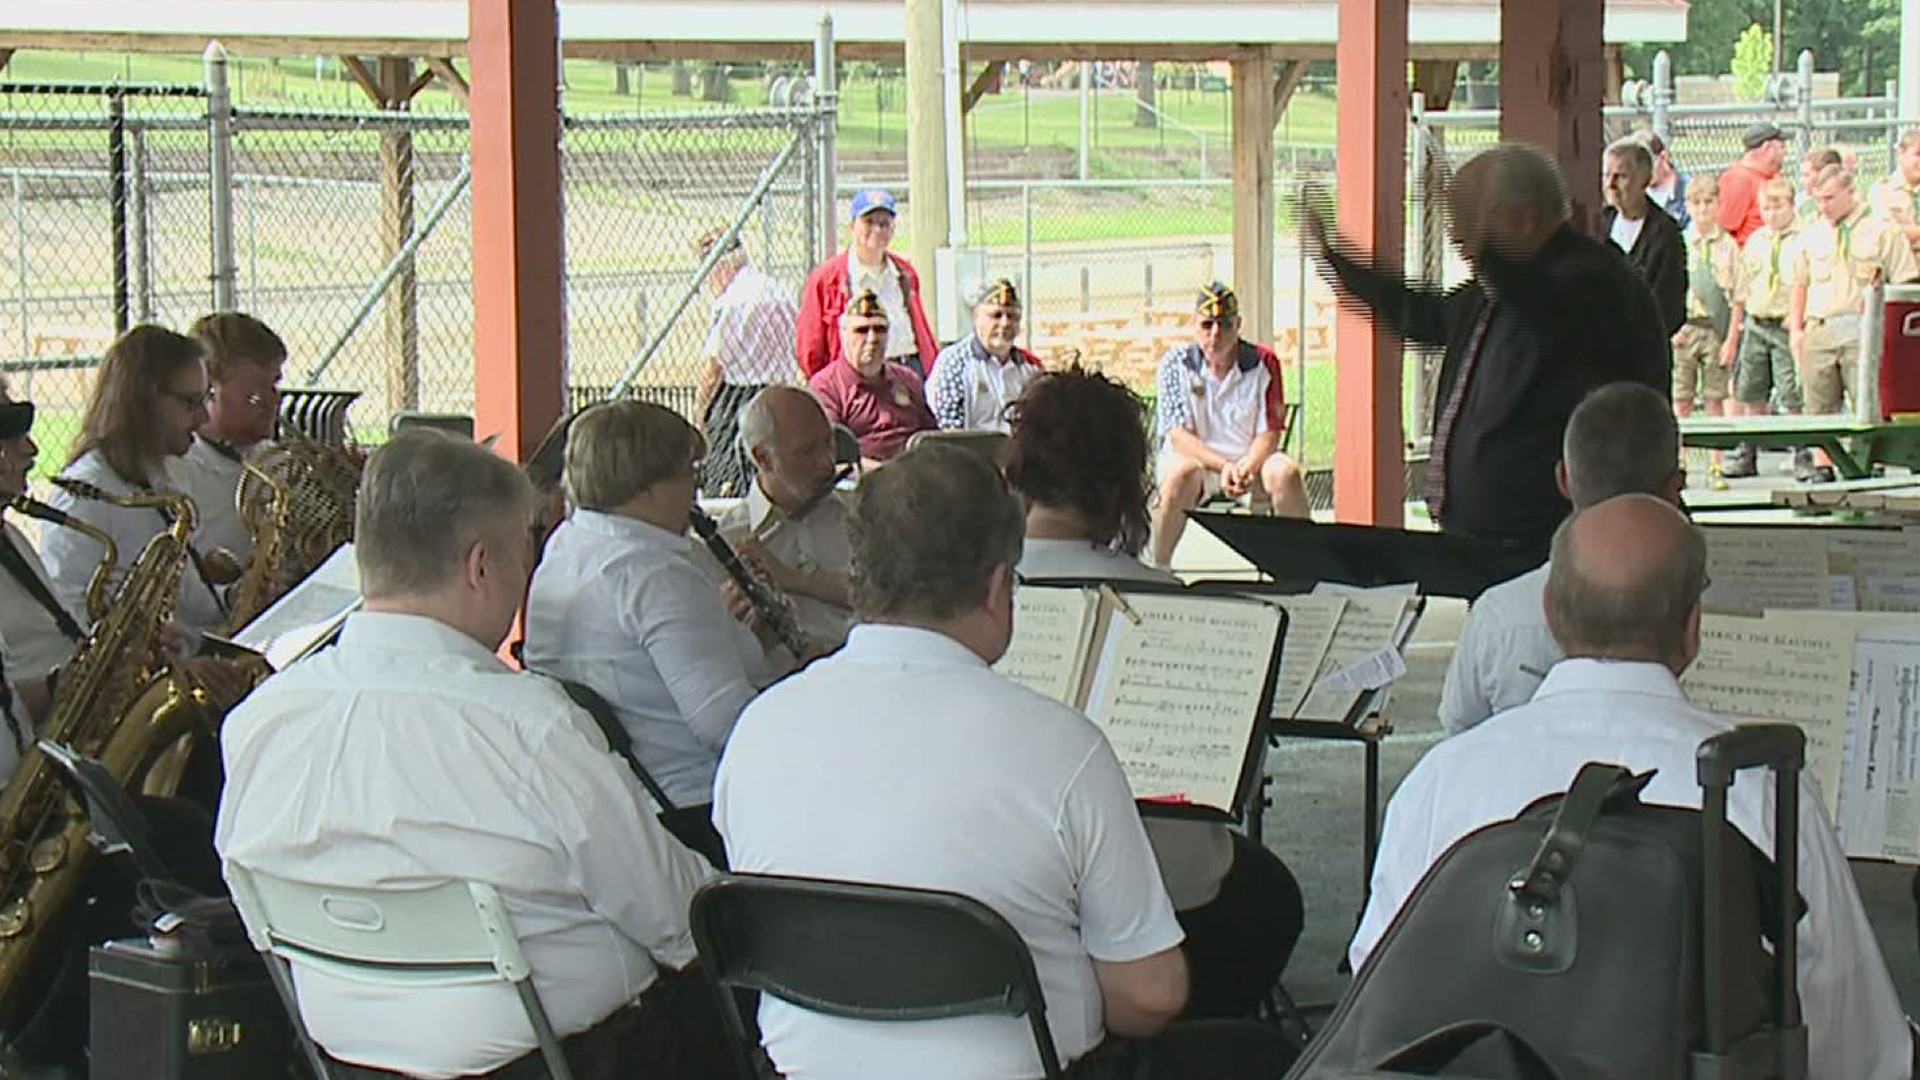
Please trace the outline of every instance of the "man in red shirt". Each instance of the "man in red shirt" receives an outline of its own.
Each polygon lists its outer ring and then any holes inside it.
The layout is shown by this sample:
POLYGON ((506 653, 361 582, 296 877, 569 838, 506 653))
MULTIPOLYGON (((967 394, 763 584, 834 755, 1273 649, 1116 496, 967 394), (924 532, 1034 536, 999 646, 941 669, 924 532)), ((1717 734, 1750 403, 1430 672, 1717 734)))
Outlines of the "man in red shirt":
POLYGON ((908 365, 885 359, 889 325, 883 305, 872 291, 862 291, 853 298, 840 318, 839 357, 810 377, 809 386, 832 422, 849 428, 858 439, 864 465, 870 468, 896 457, 914 433, 939 427, 927 402, 922 378, 908 365))
POLYGON ((896 206, 892 195, 884 190, 872 189, 859 192, 853 198, 848 248, 813 269, 803 288, 797 330, 797 357, 804 377, 809 379, 841 358, 840 321, 850 298, 870 290, 884 308, 888 334, 886 359, 903 364, 925 378, 940 349, 924 310, 919 275, 908 261, 887 251, 894 234, 896 206))
POLYGON ((1779 175, 1787 154, 1786 138, 1777 126, 1768 122, 1760 122, 1748 127, 1743 136, 1744 155, 1720 176, 1720 200, 1717 218, 1722 228, 1740 245, 1762 225, 1759 203, 1759 189, 1767 181, 1779 175))

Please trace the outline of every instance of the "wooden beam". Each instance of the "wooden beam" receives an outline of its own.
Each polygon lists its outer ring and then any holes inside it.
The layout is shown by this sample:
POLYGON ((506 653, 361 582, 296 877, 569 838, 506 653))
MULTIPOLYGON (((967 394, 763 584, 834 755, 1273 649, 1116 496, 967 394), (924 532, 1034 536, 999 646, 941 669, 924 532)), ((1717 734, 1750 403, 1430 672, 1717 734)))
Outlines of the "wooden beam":
POLYGON ((962 115, 970 113, 979 100, 995 85, 1007 66, 1007 60, 994 60, 986 64, 964 93, 961 105, 962 115))
POLYGON ((423 90, 437 79, 435 75, 430 69, 422 69, 403 90, 404 100, 410 102, 423 90))
POLYGON ((1598 228, 1602 155, 1607 140, 1602 117, 1606 81, 1603 40, 1604 0, 1504 0, 1501 25, 1501 138, 1538 144, 1559 161, 1572 203, 1574 227, 1590 232, 1598 228))
POLYGON ((358 56, 342 54, 339 58, 353 80, 374 103, 378 107, 384 107, 387 103, 384 93, 375 74, 358 56))
MULTIPOLYGON (((1336 177, 1341 233, 1388 269, 1402 266, 1404 246, 1404 164, 1408 107, 1408 0, 1339 0, 1336 177)), ((1401 343, 1382 321, 1343 304, 1336 321, 1336 430, 1341 433, 1334 446, 1335 516, 1341 522, 1399 527, 1404 517, 1404 442, 1401 391, 1404 362, 1401 343)))
POLYGON ((1459 62, 1454 60, 1438 61, 1423 61, 1414 61, 1413 88, 1424 95, 1425 107, 1430 111, 1443 111, 1449 109, 1454 89, 1458 79, 1459 62))
POLYGON ((1282 117, 1291 99, 1301 82, 1308 66, 1307 61, 1297 60, 1286 60, 1281 62, 1273 86, 1273 116, 1276 125, 1282 117))
POLYGON ((440 81, 446 90, 465 108, 469 107, 470 89, 468 82, 460 73, 450 58, 430 57, 425 59, 426 69, 440 81))
MULTIPOLYGON (((419 409, 421 384, 417 273, 414 259, 406 259, 382 298, 383 353, 386 364, 386 400, 391 411, 419 409)), ((416 164, 412 132, 400 127, 382 127, 379 138, 382 263, 390 262, 400 254, 415 228, 416 164)), ((411 59, 382 57, 377 60, 375 74, 384 110, 401 111, 408 109, 416 83, 411 59)))
POLYGON ((1245 339, 1265 343, 1273 340, 1275 191, 1274 184, 1273 60, 1265 53, 1256 58, 1232 61, 1231 74, 1233 245, 1233 287, 1241 299, 1241 333, 1245 339))
POLYGON ((558 18, 555 0, 467 0, 471 32, 471 148, 476 434, 500 436, 495 450, 508 458, 525 462, 563 409, 566 362, 564 328, 562 187, 561 183, 558 18))
POLYGON ((16 51, 14 48, 6 47, 0 47, 0 70, 4 70, 10 62, 16 51))
POLYGON ((1605 104, 1619 102, 1622 97, 1625 75, 1624 51, 1620 45, 1607 45, 1605 51, 1605 82, 1603 90, 1603 111, 1605 104))

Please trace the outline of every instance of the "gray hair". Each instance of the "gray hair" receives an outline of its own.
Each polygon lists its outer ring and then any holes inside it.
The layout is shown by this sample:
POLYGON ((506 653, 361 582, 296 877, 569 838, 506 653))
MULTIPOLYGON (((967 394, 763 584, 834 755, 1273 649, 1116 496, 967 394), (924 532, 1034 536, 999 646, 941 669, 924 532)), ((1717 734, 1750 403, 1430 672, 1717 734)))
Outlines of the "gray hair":
POLYGON ((1502 142, 1478 154, 1463 167, 1485 170, 1485 205, 1529 207, 1549 217, 1564 220, 1571 215, 1571 205, 1565 181, 1557 162, 1539 146, 1523 142, 1502 142))
POLYGON ((740 449, 750 454, 754 449, 768 446, 777 438, 776 404, 780 396, 794 394, 813 400, 818 408, 818 401, 807 389, 782 384, 765 387, 755 393, 739 413, 737 442, 740 449))
POLYGON ((355 552, 363 594, 370 598, 418 595, 442 588, 456 578, 465 555, 476 541, 486 539, 502 543, 522 543, 538 509, 538 497, 521 468, 474 443, 437 431, 415 427, 398 434, 371 455, 362 478, 356 509, 355 552))
POLYGON ((1576 508, 1585 508, 1622 494, 1645 494, 1663 498, 1678 469, 1680 448, 1677 424, 1665 397, 1641 383, 1615 382, 1590 391, 1573 412, 1564 433, 1562 454, 1568 477, 1571 501, 1576 508))
POLYGON ((1638 175, 1651 178, 1654 162, 1654 155, 1645 141, 1635 136, 1617 140, 1607 147, 1605 153, 1606 157, 1621 158, 1633 167, 1638 175))
POLYGON ((995 466, 982 455, 958 446, 928 441, 866 476, 856 491, 851 523, 853 604, 864 621, 946 621, 975 609, 986 601, 995 566, 1018 566, 1024 542, 1024 508, 995 466))
POLYGON ((1573 538, 1578 512, 1561 524, 1553 538, 1546 595, 1550 628, 1567 656, 1665 661, 1684 652, 1689 620, 1707 582, 1707 546, 1702 531, 1690 523, 1685 524, 1687 539, 1677 558, 1656 560, 1632 582, 1593 581, 1583 564, 1589 556, 1573 538))

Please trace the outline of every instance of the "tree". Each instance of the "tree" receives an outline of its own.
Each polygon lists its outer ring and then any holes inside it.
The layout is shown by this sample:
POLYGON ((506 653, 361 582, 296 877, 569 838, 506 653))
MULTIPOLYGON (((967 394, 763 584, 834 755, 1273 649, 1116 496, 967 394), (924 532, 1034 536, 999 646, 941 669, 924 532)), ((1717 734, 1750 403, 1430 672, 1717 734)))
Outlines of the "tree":
MULTIPOLYGON (((1784 35, 1786 66, 1791 71, 1802 48, 1813 50, 1818 70, 1840 72, 1842 94, 1877 94, 1897 55, 1900 0, 1788 0, 1784 35)), ((1735 43, 1745 28, 1755 25, 1772 27, 1773 0, 1693 0, 1688 15, 1688 39, 1681 43, 1628 45, 1624 59, 1635 78, 1650 76, 1652 56, 1663 47, 1671 53, 1676 74, 1715 74, 1730 71, 1735 43)))
POLYGON ((1155 67, 1153 61, 1141 61, 1136 64, 1135 73, 1136 107, 1133 127, 1152 129, 1159 127, 1159 115, 1156 109, 1155 67))
POLYGON ((1767 81, 1772 71, 1773 55, 1772 36, 1757 24, 1751 24, 1741 33, 1734 46, 1731 67, 1737 97, 1747 101, 1759 101, 1764 95, 1767 81))

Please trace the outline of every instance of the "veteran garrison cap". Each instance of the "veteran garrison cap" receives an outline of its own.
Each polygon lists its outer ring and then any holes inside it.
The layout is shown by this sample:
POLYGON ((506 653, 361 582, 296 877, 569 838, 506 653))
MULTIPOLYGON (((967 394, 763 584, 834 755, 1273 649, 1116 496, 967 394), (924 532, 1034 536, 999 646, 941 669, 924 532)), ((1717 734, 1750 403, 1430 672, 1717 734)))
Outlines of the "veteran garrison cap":
POLYGON ((1020 307, 1020 300, 1014 284, 1008 278, 999 278, 980 285, 974 292, 970 305, 975 308, 985 305, 997 305, 1009 307, 1020 307))
POLYGON ((871 290, 864 290, 851 299, 844 313, 849 316, 867 318, 887 318, 887 313, 879 297, 871 290))
POLYGON ((1223 283, 1216 281, 1208 284, 1201 289, 1196 301, 1196 312, 1205 318, 1230 319, 1238 317, 1238 304, 1237 297, 1232 288, 1223 283))

